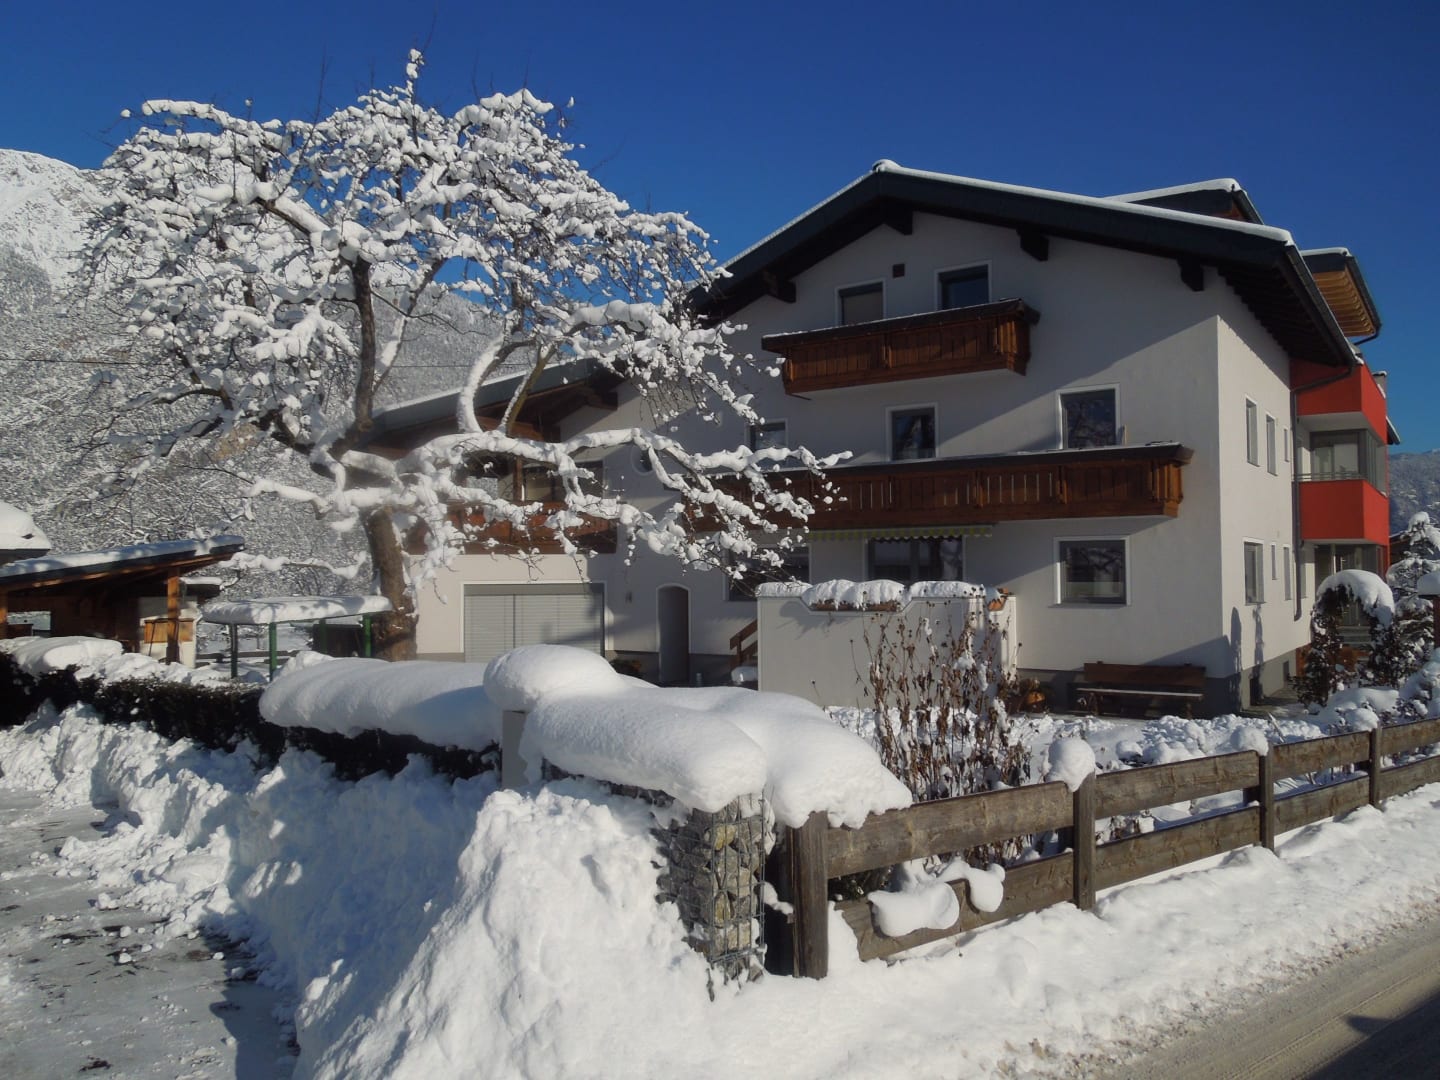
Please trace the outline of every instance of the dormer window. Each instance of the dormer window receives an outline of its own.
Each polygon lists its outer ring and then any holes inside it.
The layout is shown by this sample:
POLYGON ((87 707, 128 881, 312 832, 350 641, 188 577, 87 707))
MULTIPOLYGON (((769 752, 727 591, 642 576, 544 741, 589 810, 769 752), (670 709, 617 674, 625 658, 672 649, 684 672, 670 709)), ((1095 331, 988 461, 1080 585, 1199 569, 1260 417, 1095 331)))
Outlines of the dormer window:
POLYGON ((990 299, 989 270, 988 265, 981 265, 941 272, 938 276, 939 309, 948 309, 974 306, 988 303, 990 299))
POLYGON ((884 308, 883 285, 881 281, 839 289, 839 325, 849 325, 877 321, 884 317, 884 308))

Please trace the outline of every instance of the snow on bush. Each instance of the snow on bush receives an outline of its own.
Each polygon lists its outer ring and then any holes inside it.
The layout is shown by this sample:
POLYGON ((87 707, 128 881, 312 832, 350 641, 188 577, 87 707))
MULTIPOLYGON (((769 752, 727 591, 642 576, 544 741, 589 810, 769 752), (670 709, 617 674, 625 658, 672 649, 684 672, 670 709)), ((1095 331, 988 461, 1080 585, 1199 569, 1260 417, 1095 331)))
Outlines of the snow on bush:
POLYGON ((1355 600, 1363 612, 1382 626, 1389 624, 1394 617, 1395 603, 1391 588, 1380 576, 1367 571, 1351 569, 1337 572, 1324 579, 1317 590, 1317 601, 1331 592, 1348 592, 1355 600))
POLYGON ((476 664, 435 661, 392 662, 358 658, 330 659, 315 653, 302 653, 267 687, 260 701, 261 716, 277 726, 309 728, 351 736, 374 729, 416 737, 435 746, 482 750, 499 742, 501 712, 490 700, 483 685, 486 669, 476 664))
POLYGON ((1371 730, 1380 726, 1382 718, 1393 714, 1400 700, 1400 691, 1396 689, 1369 687, 1351 687, 1333 694, 1316 716, 1317 722, 1328 729, 1353 730, 1371 730))
POLYGON ((72 666, 85 671, 123 654, 124 648, 120 642, 101 638, 81 636, 63 636, 46 638, 24 638, 0 640, 0 650, 7 652, 17 667, 33 676, 62 671, 72 666))

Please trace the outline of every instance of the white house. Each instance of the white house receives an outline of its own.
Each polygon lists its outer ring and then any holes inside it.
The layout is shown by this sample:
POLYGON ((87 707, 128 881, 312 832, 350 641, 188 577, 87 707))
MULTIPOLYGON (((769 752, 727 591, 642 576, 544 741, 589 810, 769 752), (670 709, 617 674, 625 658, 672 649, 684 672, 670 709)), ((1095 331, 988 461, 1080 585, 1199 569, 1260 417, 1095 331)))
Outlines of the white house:
MULTIPOLYGON (((783 377, 751 388, 766 423, 752 430, 695 425, 684 436, 730 446, 774 440, 824 453, 850 449, 854 458, 829 474, 843 496, 812 518, 808 550, 791 568, 803 579, 969 580, 1013 592, 1021 629, 1019 668, 1049 684, 1056 701, 1086 662, 1196 664, 1207 669, 1207 707, 1230 708, 1281 684, 1308 635, 1307 578, 1292 446, 1296 392, 1305 378, 1345 376, 1358 356, 1288 232, 1264 225, 1243 189, 1229 180, 1099 199, 910 170, 886 161, 728 263, 732 275, 699 301, 714 315, 744 325, 735 350, 784 358, 783 377)), ((757 613, 754 600, 722 574, 641 556, 630 566, 601 535, 592 559, 467 554, 419 598, 420 655, 480 659, 526 640, 567 640, 633 659, 668 681, 718 677, 757 613)), ((591 425, 622 425, 639 404, 622 383, 570 374, 541 387, 542 423, 568 436, 591 425)), ((659 497, 658 485, 627 452, 603 460, 604 484, 634 501, 659 497)), ((443 399, 381 417, 385 437, 399 441, 454 412, 443 399)), ((759 668, 787 662, 783 642, 765 641, 759 668)))

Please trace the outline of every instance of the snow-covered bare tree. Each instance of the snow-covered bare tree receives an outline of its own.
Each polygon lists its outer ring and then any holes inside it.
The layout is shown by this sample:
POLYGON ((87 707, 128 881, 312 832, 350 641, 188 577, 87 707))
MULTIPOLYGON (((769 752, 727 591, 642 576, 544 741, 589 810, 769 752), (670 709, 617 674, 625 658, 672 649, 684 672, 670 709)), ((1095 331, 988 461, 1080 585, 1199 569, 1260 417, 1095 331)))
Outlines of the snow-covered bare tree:
POLYGON ((728 326, 706 324, 687 299, 721 273, 706 250, 706 235, 682 214, 635 211, 576 162, 555 109, 526 91, 490 96, 449 114, 425 103, 417 92, 422 57, 412 52, 403 86, 366 92, 356 103, 312 121, 259 121, 201 102, 151 101, 142 108, 146 120, 105 166, 111 186, 94 224, 86 261, 96 278, 128 281, 130 322, 151 358, 150 381, 130 396, 126 410, 152 417, 146 450, 162 459, 190 440, 216 441, 251 430, 307 463, 311 481, 303 485, 261 478, 254 489, 293 500, 337 525, 363 528, 378 588, 398 612, 380 631, 386 654, 399 658, 413 649, 413 586, 459 551, 465 540, 455 507, 522 527, 541 507, 473 476, 476 461, 502 459, 547 467, 564 487, 564 507, 545 521, 573 554, 569 533, 591 517, 622 524, 630 541, 682 559, 718 562, 733 554, 778 563, 781 555, 760 546, 755 533, 808 517, 810 505, 769 480, 778 463, 824 467, 804 450, 698 452, 660 429, 681 405, 711 417, 727 410, 755 422, 740 380, 753 361, 728 349, 728 326), (457 410, 457 434, 436 437, 396 461, 366 450, 366 439, 402 345, 458 295, 485 312, 457 410), (592 432, 558 443, 524 437, 517 422, 530 388, 543 369, 584 357, 625 379, 650 401, 654 425, 592 432), (627 445, 646 455, 671 499, 648 510, 593 488, 577 456, 627 445), (477 417, 474 392, 498 370, 527 370, 498 423, 477 417), (423 538, 423 554, 408 556, 401 536, 423 538))

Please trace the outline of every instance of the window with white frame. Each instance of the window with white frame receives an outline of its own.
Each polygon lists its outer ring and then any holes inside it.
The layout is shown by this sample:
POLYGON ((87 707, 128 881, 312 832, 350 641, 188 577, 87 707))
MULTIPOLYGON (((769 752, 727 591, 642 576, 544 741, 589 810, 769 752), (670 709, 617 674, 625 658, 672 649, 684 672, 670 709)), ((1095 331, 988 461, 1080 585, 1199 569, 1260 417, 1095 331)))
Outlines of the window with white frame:
POLYGON ((883 539, 871 540, 867 546, 867 576, 871 579, 885 579, 907 584, 923 581, 964 581, 964 541, 958 537, 927 537, 921 538, 887 540, 883 539))
POLYGON ((1272 581, 1277 580, 1278 576, 1278 549, 1276 543, 1270 543, 1270 577, 1272 581))
POLYGON ((787 426, 784 420, 753 424, 749 426, 747 434, 748 445, 751 450, 760 450, 774 448, 784 448, 787 444, 787 426))
POLYGON ((912 460, 936 457, 936 411, 934 406, 918 406, 892 409, 888 411, 890 456, 892 460, 912 460))
POLYGON ((883 282, 874 282, 840 289, 838 294, 840 326, 881 320, 884 316, 883 282))
POLYGON ((938 275, 939 309, 951 309, 986 304, 990 300, 989 267, 984 265, 944 271, 938 275))
POLYGON ((1059 588, 1059 603, 1064 604, 1089 605, 1125 605, 1128 601, 1128 574, 1127 541, 1122 538, 1108 539, 1086 538, 1057 541, 1059 588))
POLYGON ((1294 562, 1291 549, 1288 545, 1283 548, 1282 562, 1283 566, 1283 598, 1288 601, 1293 599, 1292 575, 1294 562))
POLYGON ((1117 397, 1116 387, 1061 392, 1059 396, 1062 448, 1068 449, 1113 446, 1118 444, 1117 397))
POLYGON ((1245 403, 1246 417, 1246 453, 1248 462, 1255 465, 1259 465, 1259 446, 1258 407, 1254 402, 1247 399, 1245 403))
POLYGON ((1266 457, 1267 471, 1273 475, 1277 474, 1277 432, 1276 421, 1274 417, 1266 415, 1266 457))
POLYGON ((1263 544, 1246 541, 1244 547, 1245 604, 1261 604, 1264 599, 1264 555, 1263 544))
POLYGON ((1284 429, 1282 441, 1283 445, 1284 459, 1287 463, 1291 461, 1292 455, 1292 434, 1288 427, 1284 429))

